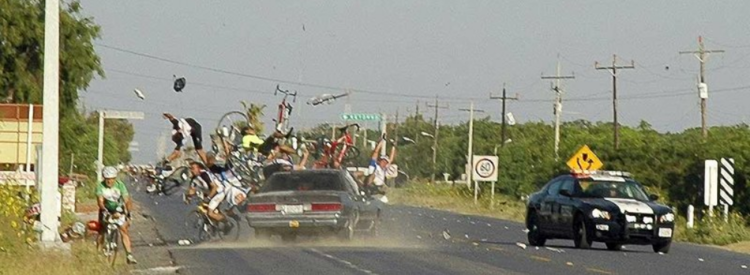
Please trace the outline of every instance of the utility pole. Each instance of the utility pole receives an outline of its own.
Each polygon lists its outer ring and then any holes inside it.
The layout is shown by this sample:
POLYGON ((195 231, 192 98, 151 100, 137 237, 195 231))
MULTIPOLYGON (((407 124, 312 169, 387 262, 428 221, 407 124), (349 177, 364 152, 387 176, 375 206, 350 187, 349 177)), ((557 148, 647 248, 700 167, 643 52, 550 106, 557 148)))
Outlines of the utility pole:
POLYGON ((434 130, 432 152, 432 170, 431 183, 435 183, 436 169, 436 163, 438 143, 439 124, 438 120, 439 114, 439 109, 448 109, 448 106, 439 106, 438 96, 436 94, 435 100, 435 104, 431 105, 428 103, 425 105, 430 108, 434 108, 435 111, 434 116, 434 130))
MULTIPOLYGON (((470 112, 469 127, 468 153, 467 158, 468 163, 467 165, 470 169, 466 171, 467 173, 467 185, 471 187, 472 179, 472 174, 471 167, 473 164, 473 130, 474 112, 485 112, 481 110, 474 109, 474 102, 472 101, 469 109, 458 109, 461 111, 466 111, 470 112)), ((477 201, 477 191, 476 182, 474 187, 475 199, 475 205, 477 201)))
POLYGON ((501 138, 501 146, 504 146, 506 140, 506 100, 518 100, 518 96, 512 97, 507 97, 506 93, 505 82, 503 85, 502 96, 494 96, 490 93, 490 99, 500 99, 502 102, 502 111, 501 115, 502 119, 501 138))
POLYGON ((542 75, 540 79, 554 79, 556 83, 552 86, 551 90, 556 93, 556 98, 554 106, 553 113, 555 116, 555 141, 554 145, 555 161, 559 161, 559 154, 560 132, 560 120, 562 109, 562 97, 563 91, 561 87, 560 80, 563 79, 574 79, 575 77, 573 74, 569 75, 561 75, 561 67, 558 53, 557 67, 555 76, 546 76, 542 75))
POLYGON ((595 62, 595 68, 598 70, 608 70, 612 76, 613 80, 613 98, 614 134, 614 144, 615 150, 619 150, 619 128, 617 112, 617 79, 618 69, 635 69, 634 62, 635 61, 631 60, 631 65, 625 65, 627 66, 620 65, 619 67, 616 63, 617 61, 617 56, 613 54, 612 66, 605 67, 599 66, 599 62, 595 62))
POLYGON ((706 50, 702 40, 702 36, 698 36, 698 41, 699 47, 697 51, 680 51, 679 54, 694 54, 697 59, 699 60, 700 64, 699 91, 702 85, 706 92, 699 92, 699 96, 701 99, 701 116, 702 136, 704 139, 707 138, 707 132, 706 113, 708 92, 706 84, 705 75, 705 63, 710 53, 724 53, 724 50, 706 50))
POLYGON ((41 210, 40 221, 42 225, 41 243, 50 245, 59 240, 58 231, 58 220, 60 214, 57 202, 58 188, 57 183, 59 175, 59 83, 60 79, 59 75, 60 25, 60 0, 45 0, 44 29, 44 60, 43 65, 44 69, 43 78, 43 131, 42 164, 34 169, 41 169, 41 178, 38 182, 41 193, 41 210))

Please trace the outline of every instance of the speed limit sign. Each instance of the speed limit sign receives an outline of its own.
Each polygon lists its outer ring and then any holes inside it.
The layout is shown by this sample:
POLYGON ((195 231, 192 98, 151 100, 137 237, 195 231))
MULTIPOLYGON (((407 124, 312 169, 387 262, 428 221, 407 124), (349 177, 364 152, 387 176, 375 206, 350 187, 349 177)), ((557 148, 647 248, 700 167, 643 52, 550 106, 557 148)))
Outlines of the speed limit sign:
POLYGON ((498 156, 473 156, 472 175, 472 179, 476 181, 497 181, 498 175, 498 156))

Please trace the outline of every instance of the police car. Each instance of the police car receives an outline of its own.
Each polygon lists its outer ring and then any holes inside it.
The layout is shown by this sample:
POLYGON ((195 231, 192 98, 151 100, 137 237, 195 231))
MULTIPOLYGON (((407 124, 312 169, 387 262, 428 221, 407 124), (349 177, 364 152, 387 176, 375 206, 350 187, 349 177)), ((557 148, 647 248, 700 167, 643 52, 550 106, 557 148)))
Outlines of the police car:
POLYGON ((531 195, 528 201, 526 220, 528 241, 530 245, 543 246, 548 239, 573 239, 577 248, 590 248, 593 241, 604 242, 609 250, 621 250, 623 244, 651 245, 654 252, 668 253, 673 238, 675 214, 670 208, 657 202, 658 195, 647 195, 640 183, 634 180, 629 173, 616 171, 596 171, 594 172, 574 172, 556 177, 548 183, 539 191, 531 195))

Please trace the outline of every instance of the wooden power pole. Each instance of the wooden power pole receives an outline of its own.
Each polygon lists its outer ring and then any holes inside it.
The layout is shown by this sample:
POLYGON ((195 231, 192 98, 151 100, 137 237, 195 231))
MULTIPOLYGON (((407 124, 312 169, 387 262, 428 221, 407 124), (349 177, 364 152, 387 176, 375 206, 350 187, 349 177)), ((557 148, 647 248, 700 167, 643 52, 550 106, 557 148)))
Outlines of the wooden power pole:
POLYGON ((613 97, 614 135, 614 146, 615 150, 619 150, 619 128, 617 110, 617 80, 618 70, 625 69, 635 69, 634 63, 631 59, 631 65, 621 66, 623 65, 617 65, 617 56, 613 54, 613 60, 611 66, 599 66, 599 62, 595 62, 595 68, 598 70, 608 70, 612 76, 613 80, 613 97))
POLYGON ((680 51, 679 54, 694 54, 700 63, 699 90, 699 96, 701 100, 701 116, 702 136, 704 139, 707 138, 707 124, 706 120, 707 102, 708 92, 706 84, 705 75, 705 64, 710 53, 724 53, 724 50, 706 50, 701 36, 699 36, 698 41, 699 47, 697 51, 680 51))

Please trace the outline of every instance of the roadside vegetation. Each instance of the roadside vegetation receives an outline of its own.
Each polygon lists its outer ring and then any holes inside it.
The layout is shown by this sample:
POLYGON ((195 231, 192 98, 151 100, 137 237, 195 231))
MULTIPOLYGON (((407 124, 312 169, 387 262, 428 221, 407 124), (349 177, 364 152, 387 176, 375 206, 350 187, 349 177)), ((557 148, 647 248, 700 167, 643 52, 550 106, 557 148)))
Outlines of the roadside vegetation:
MULTIPOLYGON (((60 20, 60 176, 73 172, 95 178, 95 161, 97 156, 98 128, 98 113, 79 105, 79 93, 85 91, 93 77, 105 77, 99 58, 94 49, 94 41, 100 37, 100 27, 94 23, 93 18, 84 17, 79 1, 68 1, 61 5, 60 20)), ((39 249, 37 233, 22 219, 27 208, 25 200, 18 194, 24 190, 6 185, 0 185, 0 274, 103 274, 120 273, 125 267, 112 268, 107 266, 91 241, 76 241, 69 252, 60 252, 39 249)), ((0 103, 40 104, 42 100, 44 24, 44 0, 9 0, 0 2, 0 70, 0 103)), ((125 120, 107 120, 104 133, 104 165, 113 165, 130 160, 131 156, 127 149, 134 134, 133 126, 125 120)), ((92 202, 93 184, 87 183, 85 187, 78 190, 78 198, 92 202)), ((61 230, 72 223, 74 215, 68 213, 63 215, 61 230)), ((39 199, 32 189, 31 200, 32 204, 39 199)))
MULTIPOLYGON (((127 268, 124 263, 124 259, 114 268, 108 265, 101 253, 97 253, 93 238, 71 242, 71 250, 66 252, 50 251, 42 249, 38 246, 38 234, 30 223, 25 223, 24 216, 26 210, 25 201, 19 194, 23 194, 24 189, 7 185, 0 185, 0 201, 2 205, 0 209, 0 267, 0 274, 105 274, 115 274, 123 272, 127 268)), ((63 214, 61 223, 64 227, 75 222, 75 216, 71 213, 67 212, 63 214)), ((31 193, 31 202, 39 201, 36 193, 31 193)))

